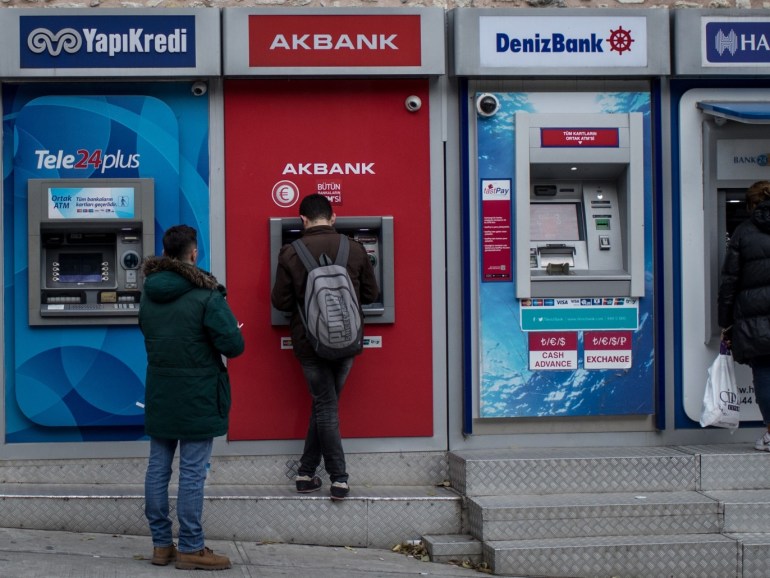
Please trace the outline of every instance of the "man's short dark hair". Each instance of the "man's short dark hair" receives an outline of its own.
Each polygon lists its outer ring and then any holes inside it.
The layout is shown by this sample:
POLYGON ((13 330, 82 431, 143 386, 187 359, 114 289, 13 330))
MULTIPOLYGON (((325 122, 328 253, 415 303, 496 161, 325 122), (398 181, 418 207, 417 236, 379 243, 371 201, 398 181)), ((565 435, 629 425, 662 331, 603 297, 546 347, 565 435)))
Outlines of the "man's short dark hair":
POLYGON ((179 225, 168 228, 163 237, 163 246, 165 255, 171 258, 177 259, 181 259, 187 256, 193 249, 197 247, 197 231, 192 227, 185 225, 179 225))
POLYGON ((311 194, 302 199, 299 209, 299 214, 305 217, 311 221, 314 221, 320 218, 327 220, 331 220, 333 213, 332 207, 330 201, 324 196, 320 194, 311 194))

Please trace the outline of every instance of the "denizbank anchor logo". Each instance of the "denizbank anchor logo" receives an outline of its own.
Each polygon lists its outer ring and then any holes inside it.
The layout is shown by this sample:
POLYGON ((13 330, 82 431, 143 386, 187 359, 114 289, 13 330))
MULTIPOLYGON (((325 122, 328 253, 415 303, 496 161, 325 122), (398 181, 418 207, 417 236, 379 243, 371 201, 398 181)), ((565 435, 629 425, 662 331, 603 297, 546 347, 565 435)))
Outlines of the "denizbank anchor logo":
POLYGON ((20 16, 20 68, 192 68, 196 67, 195 17, 191 15, 157 16, 20 16))
POLYGON ((646 18, 642 17, 579 17, 479 17, 480 64, 484 67, 643 67, 647 66, 647 47, 646 18))
POLYGON ((755 19, 750 20, 721 18, 719 19, 703 19, 703 66, 721 66, 733 64, 743 66, 770 66, 770 19, 755 19))

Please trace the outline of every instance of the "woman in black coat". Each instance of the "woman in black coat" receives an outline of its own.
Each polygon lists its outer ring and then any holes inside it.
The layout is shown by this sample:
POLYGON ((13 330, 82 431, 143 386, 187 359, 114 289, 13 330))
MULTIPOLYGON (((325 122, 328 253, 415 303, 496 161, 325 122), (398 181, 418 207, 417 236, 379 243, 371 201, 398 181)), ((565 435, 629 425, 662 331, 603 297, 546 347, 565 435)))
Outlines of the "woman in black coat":
POLYGON ((755 444, 755 449, 770 452, 770 181, 759 181, 750 186, 746 194, 747 208, 751 216, 736 228, 727 246, 718 298, 718 318, 724 340, 729 342, 735 361, 751 365, 756 399, 764 422, 769 429, 755 444))

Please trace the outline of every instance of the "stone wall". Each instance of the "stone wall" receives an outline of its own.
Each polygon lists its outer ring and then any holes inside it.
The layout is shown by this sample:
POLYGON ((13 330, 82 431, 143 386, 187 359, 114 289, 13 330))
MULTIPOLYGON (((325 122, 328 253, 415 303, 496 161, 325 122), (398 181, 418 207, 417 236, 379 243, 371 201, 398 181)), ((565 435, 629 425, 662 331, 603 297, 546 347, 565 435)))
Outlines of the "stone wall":
POLYGON ((699 1, 683 0, 453 0, 426 2, 403 0, 228 0, 30 0, 0 0, 0 6, 15 8, 41 8, 45 7, 58 8, 144 8, 151 7, 174 8, 225 7, 323 8, 328 7, 365 7, 369 8, 438 7, 449 9, 460 7, 471 8, 541 8, 545 7, 560 8, 677 8, 730 9, 770 8, 770 1, 760 0, 703 0, 699 1))

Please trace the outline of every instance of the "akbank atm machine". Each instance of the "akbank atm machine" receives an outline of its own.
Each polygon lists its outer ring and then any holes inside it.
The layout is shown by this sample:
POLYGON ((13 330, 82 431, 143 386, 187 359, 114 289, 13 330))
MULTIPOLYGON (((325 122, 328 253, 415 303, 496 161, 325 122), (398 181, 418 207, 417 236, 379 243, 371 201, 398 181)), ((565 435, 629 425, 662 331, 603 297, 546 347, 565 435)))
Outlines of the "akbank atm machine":
POLYGON ((642 117, 640 113, 582 115, 559 114, 534 114, 518 111, 515 116, 516 132, 516 298, 644 297, 644 194, 642 117))
POLYGON ((138 178, 134 179, 30 179, 28 186, 29 268, 29 322, 30 326, 136 324, 143 282, 140 270, 143 259, 154 251, 154 188, 152 179, 138 178))
MULTIPOLYGON (((380 297, 376 302, 362 305, 365 324, 395 323, 394 266, 394 220, 392 216, 338 216, 334 224, 335 230, 362 244, 372 264, 380 292, 380 297)), ((274 284, 279 252, 282 246, 301 237, 303 228, 300 218, 276 218, 270 218, 271 288, 274 284)), ((279 311, 271 306, 271 325, 289 325, 290 313, 279 311)))

